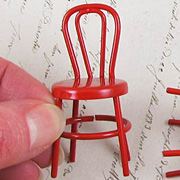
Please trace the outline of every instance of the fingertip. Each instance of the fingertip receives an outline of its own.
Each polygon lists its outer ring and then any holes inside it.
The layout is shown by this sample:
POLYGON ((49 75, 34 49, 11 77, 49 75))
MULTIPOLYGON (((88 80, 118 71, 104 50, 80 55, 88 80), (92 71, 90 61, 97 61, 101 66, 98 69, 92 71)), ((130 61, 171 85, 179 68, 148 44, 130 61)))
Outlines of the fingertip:
POLYGON ((39 81, 23 69, 19 67, 11 62, 0 57, 0 78, 1 82, 0 91, 0 101, 18 100, 21 99, 33 99, 42 100, 48 103, 50 103, 54 104, 54 99, 50 91, 46 88, 44 84, 39 81))
POLYGON ((64 129, 65 125, 65 121, 64 114, 58 107, 52 104, 42 104, 40 105, 35 107, 30 110, 26 115, 27 124, 29 129, 30 143, 30 149, 38 149, 46 146, 50 146, 62 133, 64 129))

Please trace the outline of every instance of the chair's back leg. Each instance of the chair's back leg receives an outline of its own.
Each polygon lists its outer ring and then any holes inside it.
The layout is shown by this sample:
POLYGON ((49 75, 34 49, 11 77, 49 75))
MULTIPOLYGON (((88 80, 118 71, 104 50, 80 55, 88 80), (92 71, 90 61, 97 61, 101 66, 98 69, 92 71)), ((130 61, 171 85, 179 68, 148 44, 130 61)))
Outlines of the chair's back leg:
POLYGON ((129 176, 129 171, 128 160, 130 157, 130 155, 128 155, 127 143, 126 139, 126 135, 124 131, 124 127, 122 114, 121 109, 119 97, 115 97, 113 98, 114 102, 115 113, 116 119, 118 132, 119 142, 121 154, 121 159, 122 163, 123 171, 124 176, 129 176))
POLYGON ((125 133, 125 141, 127 152, 128 157, 128 161, 132 160, 131 159, 129 148, 127 138, 125 133))
MULTIPOLYGON (((75 162, 76 150, 76 140, 72 139, 74 140, 71 140, 70 151, 70 160, 71 162, 75 162)), ((72 117, 76 117, 78 116, 79 102, 78 100, 74 100, 73 103, 73 108, 72 117)), ((71 131, 73 133, 77 133, 78 131, 78 124, 76 123, 77 124, 72 124, 71 131)))

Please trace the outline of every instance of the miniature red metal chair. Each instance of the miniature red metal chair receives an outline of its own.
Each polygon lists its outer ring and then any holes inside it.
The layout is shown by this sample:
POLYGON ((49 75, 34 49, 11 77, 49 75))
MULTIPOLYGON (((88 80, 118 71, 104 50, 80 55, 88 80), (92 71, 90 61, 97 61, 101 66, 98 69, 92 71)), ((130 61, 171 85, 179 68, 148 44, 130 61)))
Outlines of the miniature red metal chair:
MULTIPOLYGON (((129 171, 128 162, 130 159, 130 157, 126 135, 125 133, 130 130, 131 126, 130 122, 122 117, 120 102, 119 97, 127 93, 128 91, 128 87, 127 83, 123 80, 119 79, 115 79, 115 64, 117 55, 120 36, 120 30, 121 26, 119 17, 116 11, 110 7, 106 5, 100 4, 88 4, 84 5, 80 5, 71 9, 65 14, 62 25, 62 29, 65 40, 72 65, 74 72, 75 78, 70 80, 66 80, 55 83, 52 88, 53 95, 56 101, 56 105, 62 108, 62 99, 73 100, 72 118, 67 119, 66 125, 72 125, 71 132, 64 132, 61 137, 71 139, 70 154, 70 161, 73 162, 75 161, 76 148, 76 140, 89 140, 109 138, 117 136, 119 137, 119 140, 121 156, 123 171, 124 176, 129 176, 129 171), (99 15, 101 19, 102 25, 101 35, 100 72, 99 77, 93 77, 93 73, 90 64, 81 28, 80 23, 81 16, 89 13, 95 13, 99 15), (82 117, 78 116, 78 112, 79 100, 86 100, 103 99, 105 98, 113 98, 115 112, 115 116, 104 115, 86 116, 82 117), (69 31, 68 23, 70 18, 75 13, 75 25, 80 45, 83 58, 87 72, 88 78, 81 78, 80 71, 73 47, 72 41, 70 36, 69 31), (86 122, 93 121, 94 118, 99 121, 113 121, 117 123, 117 129, 112 131, 96 133, 79 133, 77 127, 78 123, 82 122, 86 122), (112 49, 109 66, 109 77, 105 79, 105 62, 106 40, 107 22, 106 13, 103 12, 106 11, 111 14, 114 19, 114 23, 115 27, 114 32, 112 49)), ((59 150, 60 138, 54 144, 53 160, 52 165, 52 170, 51 174, 53 178, 57 176, 58 164, 59 150)))
MULTIPOLYGON (((163 151, 163 156, 167 157, 170 156, 180 156, 180 150, 166 150, 168 151, 163 151)), ((171 177, 180 176, 180 170, 176 170, 178 171, 174 171, 168 172, 166 173, 166 177, 171 177)), ((180 95, 180 89, 171 88, 167 88, 167 93, 178 95, 180 95)), ((168 124, 171 125, 180 125, 180 120, 173 119, 169 119, 168 124)))

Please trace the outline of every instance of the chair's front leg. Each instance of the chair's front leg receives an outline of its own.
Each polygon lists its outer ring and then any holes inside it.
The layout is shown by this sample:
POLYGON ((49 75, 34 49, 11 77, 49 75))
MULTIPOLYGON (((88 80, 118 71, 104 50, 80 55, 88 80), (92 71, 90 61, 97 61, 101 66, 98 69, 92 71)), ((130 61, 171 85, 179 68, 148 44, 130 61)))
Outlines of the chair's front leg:
MULTIPOLYGON (((76 140, 72 139, 74 140, 71 140, 70 151, 70 160, 71 162, 75 162, 76 150, 76 140)), ((79 102, 78 100, 74 100, 73 103, 73 108, 72 117, 76 117, 78 116, 79 102)), ((76 123, 77 124, 72 124, 71 131, 73 133, 77 133, 78 131, 78 124, 76 123)))
POLYGON ((52 178, 56 178, 58 173, 58 168, 59 160, 60 146, 60 138, 59 138, 54 142, 53 147, 53 152, 52 163, 51 176, 52 178))
MULTIPOLYGON (((58 173, 59 158, 60 148, 60 137, 54 142, 53 146, 52 159, 52 166, 51 173, 51 177, 56 178, 58 173)), ((56 104, 61 110, 62 108, 62 100, 56 99, 56 104)))
POLYGON ((128 155, 128 151, 127 147, 126 136, 124 130, 123 118, 122 116, 120 104, 119 97, 114 97, 113 100, 114 100, 114 104, 116 119, 118 132, 119 142, 121 154, 121 159, 122 163, 123 171, 124 176, 129 176, 129 171, 128 160, 130 157, 130 155, 128 155))

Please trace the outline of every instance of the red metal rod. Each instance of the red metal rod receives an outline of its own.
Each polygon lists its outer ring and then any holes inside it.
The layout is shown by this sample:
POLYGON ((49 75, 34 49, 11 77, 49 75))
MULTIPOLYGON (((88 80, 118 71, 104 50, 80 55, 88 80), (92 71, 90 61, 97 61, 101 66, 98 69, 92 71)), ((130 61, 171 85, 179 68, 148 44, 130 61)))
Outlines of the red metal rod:
POLYGON ((180 156, 180 150, 169 150, 167 151, 163 151, 163 156, 167 157, 168 156, 180 156))
POLYGON ((172 177, 180 176, 180 170, 175 171, 167 172, 166 175, 167 178, 172 177))
MULTIPOLYGON (((56 178, 58 173, 59 158, 60 148, 60 138, 59 138, 54 142, 53 146, 52 159, 52 163, 51 176, 52 178, 56 178)), ((62 108, 62 100, 58 99, 56 99, 56 104, 61 110, 62 108)))
POLYGON ((180 95, 180 89, 172 88, 167 88, 166 92, 171 94, 180 95))
POLYGON ((53 145, 53 154, 52 165, 51 176, 52 178, 56 178, 58 173, 58 167, 59 161, 59 157, 60 147, 59 149, 60 143, 60 139, 59 139, 55 141, 53 145))
POLYGON ((171 125, 180 125, 180 120, 170 119, 169 118, 168 124, 171 125))

